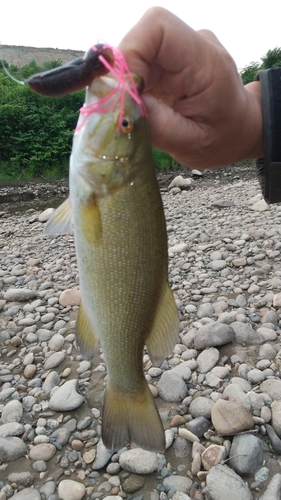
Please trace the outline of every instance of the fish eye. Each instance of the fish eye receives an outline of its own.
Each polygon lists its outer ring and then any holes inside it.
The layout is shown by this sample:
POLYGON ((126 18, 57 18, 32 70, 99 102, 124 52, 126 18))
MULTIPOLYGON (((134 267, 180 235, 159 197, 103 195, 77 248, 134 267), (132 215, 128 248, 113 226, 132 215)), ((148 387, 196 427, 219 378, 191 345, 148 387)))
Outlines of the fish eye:
POLYGON ((122 118, 121 125, 121 130, 124 132, 129 133, 131 132, 133 128, 133 124, 130 119, 129 117, 125 116, 122 118))

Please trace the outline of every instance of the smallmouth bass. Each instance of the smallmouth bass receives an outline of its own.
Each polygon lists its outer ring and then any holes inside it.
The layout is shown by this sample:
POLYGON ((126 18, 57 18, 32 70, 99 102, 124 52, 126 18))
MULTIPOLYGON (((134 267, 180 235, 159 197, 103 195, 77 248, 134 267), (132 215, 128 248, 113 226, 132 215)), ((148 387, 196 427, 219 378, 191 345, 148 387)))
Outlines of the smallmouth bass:
POLYGON ((130 79, 123 71, 122 78, 116 77, 116 73, 94 78, 86 90, 85 106, 82 110, 74 137, 70 163, 69 198, 55 212, 45 227, 45 233, 60 234, 70 231, 73 224, 78 267, 80 278, 81 302, 77 320, 77 342, 84 358, 91 359, 100 341, 107 369, 107 383, 105 391, 102 418, 102 439, 108 449, 116 450, 130 443, 152 451, 161 452, 165 451, 165 439, 163 427, 153 398, 143 374, 143 350, 145 344, 153 362, 159 364, 172 350, 178 336, 178 312, 168 281, 168 259, 166 226, 162 202, 156 178, 147 128, 141 105, 134 95, 137 86, 142 87, 141 78, 130 79))

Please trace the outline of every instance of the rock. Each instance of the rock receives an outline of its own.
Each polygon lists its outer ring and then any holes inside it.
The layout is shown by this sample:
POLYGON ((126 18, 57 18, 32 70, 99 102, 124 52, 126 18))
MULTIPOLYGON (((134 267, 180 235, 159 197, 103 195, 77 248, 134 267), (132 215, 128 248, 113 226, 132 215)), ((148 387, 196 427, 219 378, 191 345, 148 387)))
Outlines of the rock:
POLYGON ((149 474, 155 471, 158 466, 158 462, 156 453, 144 450, 140 448, 135 448, 123 452, 120 456, 119 462, 121 467, 126 471, 138 474, 149 474))
POLYGON ((230 325, 233 329, 235 333, 235 341, 239 344, 251 345, 255 344, 260 345, 263 341, 262 337, 249 325, 239 321, 238 321, 231 323, 231 325, 230 325))
POLYGON ((29 289, 25 288, 19 288, 15 289, 11 289, 7 290, 4 294, 4 299, 9 302, 25 302, 29 301, 33 299, 37 296, 37 292, 34 290, 29 289))
POLYGON ((263 445, 261 440, 257 437, 251 434, 245 434, 241 435, 234 436, 229 456, 230 458, 228 465, 236 472, 242 476, 250 476, 262 465, 263 461, 263 445))
POLYGON ((274 400, 271 405, 272 417, 272 421, 271 423, 274 430, 280 439, 281 437, 281 400, 274 400))
POLYGON ((53 213, 54 213, 55 209, 53 208, 48 208, 45 210, 39 215, 38 220, 41 222, 47 222, 53 213))
POLYGON ((44 366, 45 370, 47 370, 52 369, 57 367, 64 361, 66 354, 65 352, 56 352, 53 354, 48 358, 47 359, 44 366))
POLYGON ((0 456, 2 461, 5 462, 9 462, 15 460, 16 460, 26 454, 27 450, 26 444, 19 438, 17 437, 0 437, 0 456))
POLYGON ((139 490, 144 486, 145 482, 145 478, 142 476, 135 474, 131 474, 127 477, 126 477, 122 483, 122 488, 125 493, 131 494, 139 490))
POLYGON ((19 471, 15 473, 10 473, 8 476, 8 481, 11 483, 15 483, 18 485, 24 486, 27 487, 33 484, 34 482, 34 478, 30 472, 19 472, 19 471))
POLYGON ((0 437, 4 437, 21 436, 24 432, 24 426, 21 424, 17 422, 8 422, 8 423, 0 425, 0 437))
POLYGON ((41 500, 41 496, 37 489, 33 488, 24 488, 24 489, 20 491, 13 495, 13 500, 41 500))
POLYGON ((250 412, 241 404, 229 400, 219 399, 214 404, 211 411, 211 416, 212 422, 218 434, 223 435, 233 435, 243 431, 248 430, 254 427, 254 421, 252 416, 250 412))
POLYGON ((260 390, 264 393, 268 394, 271 399, 274 400, 281 400, 281 380, 277 379, 267 379, 260 384, 260 390))
POLYGON ((235 205, 234 201, 230 200, 218 200, 214 202, 210 205, 219 208, 224 208, 231 207, 235 205))
POLYGON ((227 455, 225 447, 214 444, 212 444, 205 449, 201 455, 202 464, 203 464, 205 470, 209 470, 216 465, 224 461, 225 460, 227 455))
POLYGON ((204 397, 197 397, 190 403, 189 410, 189 411, 193 418, 202 416, 208 419, 209 419, 211 415, 211 410, 214 403, 210 398, 204 397))
POLYGON ((186 427, 194 434, 200 438, 210 428, 211 424, 210 420, 202 416, 201 416, 194 418, 190 421, 186 423, 186 427))
POLYGON ((157 388, 159 392, 159 396, 166 401, 173 402, 177 402, 182 400, 187 394, 187 388, 186 384, 183 379, 179 376, 175 374, 171 373, 173 371, 165 371, 162 375, 158 383, 157 384, 157 388))
POLYGON ((204 349, 207 347, 214 347, 224 345, 235 340, 235 333, 232 327, 219 322, 213 322, 199 328, 194 339, 195 349, 200 350, 204 349))
POLYGON ((209 494, 212 500, 227 500, 225 499, 234 500, 253 500, 252 494, 245 483, 242 478, 226 465, 221 465, 219 464, 212 468, 206 478, 207 486, 209 494))
POLYGON ((166 490, 169 491, 169 490, 178 491, 183 493, 187 493, 190 489, 192 485, 192 482, 189 478, 177 475, 172 475, 170 476, 165 478, 163 482, 163 484, 166 490))
POLYGON ((217 349, 213 348, 209 348, 201 352, 197 358, 198 370, 201 373, 206 373, 210 371, 216 364, 219 358, 219 352, 217 349))
POLYGON ((78 306, 80 303, 81 297, 80 290, 74 289, 67 289, 62 292, 59 298, 59 302, 62 306, 66 307, 67 306, 78 306))
POLYGON ((70 480, 66 479, 68 480, 63 480, 59 483, 58 490, 58 495, 61 500, 81 500, 84 496, 86 491, 85 486, 81 483, 76 481, 70 480))
POLYGON ((100 439, 97 445, 96 450, 96 457, 92 465, 92 469, 94 470, 98 470, 102 468, 107 464, 114 452, 110 450, 107 449, 104 445, 102 439, 100 439))
POLYGON ((56 448, 53 444, 49 443, 43 443, 37 445, 32 448, 31 449, 29 455, 31 460, 35 461, 39 460, 48 461, 54 456, 56 452, 56 448))
POLYGON ((79 407, 84 402, 84 398, 79 394, 76 391, 77 384, 77 380, 73 379, 68 381, 67 381, 54 393, 49 402, 49 408, 55 411, 70 411, 75 409, 79 407))
POLYGON ((180 243, 170 247, 169 248, 169 252, 174 253, 179 253, 186 252, 188 249, 188 245, 185 243, 180 243))
POLYGON ((265 424, 266 431, 272 446, 276 454, 281 455, 281 440, 277 435, 274 430, 272 426, 268 424, 265 424))
POLYGON ((265 211, 270 209, 270 205, 266 203, 266 202, 263 198, 255 203, 250 207, 251 209, 251 210, 260 212, 265 211))
POLYGON ((266 490, 260 498, 260 500, 276 500, 280 498, 281 490, 281 474, 277 472, 271 480, 266 489, 266 490))
POLYGON ((178 176, 176 176, 170 184, 169 183, 168 190, 170 190, 173 188, 180 188, 181 190, 185 189, 189 189, 194 185, 194 181, 191 179, 185 179, 180 175, 178 176))
POLYGON ((21 418, 22 418, 23 412, 22 404, 17 400, 12 400, 7 403, 3 409, 1 419, 1 421, 3 424, 11 422, 20 422, 21 418))

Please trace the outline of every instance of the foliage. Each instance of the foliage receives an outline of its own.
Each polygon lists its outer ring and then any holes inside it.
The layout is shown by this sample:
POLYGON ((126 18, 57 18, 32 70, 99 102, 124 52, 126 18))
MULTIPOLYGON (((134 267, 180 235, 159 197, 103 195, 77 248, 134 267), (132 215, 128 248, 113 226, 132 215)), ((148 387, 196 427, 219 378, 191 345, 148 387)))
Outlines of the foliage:
MULTIPOLYGON (((56 98, 49 98, 37 95, 26 86, 16 85, 4 72, 0 70, 0 177, 0 181, 12 179, 23 179, 42 175, 47 178, 53 178, 64 175, 68 170, 68 166, 71 149, 73 133, 78 117, 79 110, 84 101, 84 90, 73 94, 56 98)), ((12 66, 8 69, 15 74, 17 79, 24 80, 36 71, 36 72, 60 65, 61 61, 53 61, 40 68, 34 60, 21 69, 12 66)))
POLYGON ((281 47, 276 47, 270 50, 263 56, 261 58, 262 63, 255 62, 251 62, 248 66, 244 67, 240 72, 241 77, 243 81, 244 85, 253 81, 255 77, 259 70, 262 70, 277 67, 281 67, 281 47))
POLYGON ((178 168, 179 166, 178 162, 172 158, 169 154, 161 151, 155 148, 154 147, 152 151, 153 155, 153 160, 157 170, 160 171, 170 170, 174 170, 178 168))
POLYGON ((242 79, 244 84, 245 85, 253 81, 254 81, 255 78, 260 68, 260 67, 259 63, 255 62, 251 62, 250 65, 243 68, 240 73, 242 79))

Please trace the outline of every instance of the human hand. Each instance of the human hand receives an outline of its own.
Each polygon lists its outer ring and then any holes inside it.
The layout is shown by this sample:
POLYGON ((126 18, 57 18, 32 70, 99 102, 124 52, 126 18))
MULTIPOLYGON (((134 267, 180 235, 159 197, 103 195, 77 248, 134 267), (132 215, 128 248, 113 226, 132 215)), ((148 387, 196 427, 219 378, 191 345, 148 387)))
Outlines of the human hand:
POLYGON ((125 57, 131 71, 141 75, 146 83, 143 97, 148 113, 148 121, 152 143, 157 148, 167 152, 180 163, 195 168, 208 168, 226 165, 239 160, 263 156, 262 121, 260 86, 259 81, 244 86, 233 59, 212 32, 205 30, 195 31, 170 12, 160 7, 153 7, 147 11, 137 24, 124 37, 119 46, 125 57))

